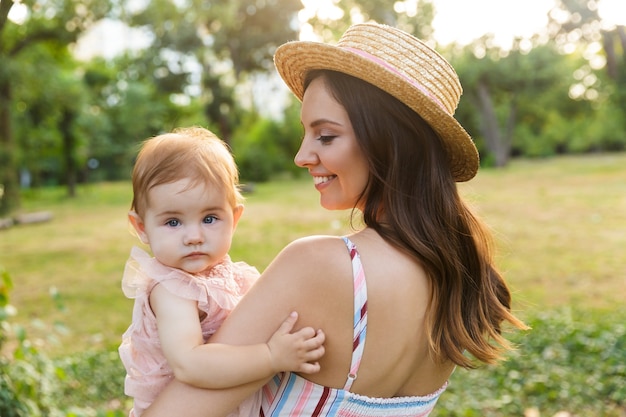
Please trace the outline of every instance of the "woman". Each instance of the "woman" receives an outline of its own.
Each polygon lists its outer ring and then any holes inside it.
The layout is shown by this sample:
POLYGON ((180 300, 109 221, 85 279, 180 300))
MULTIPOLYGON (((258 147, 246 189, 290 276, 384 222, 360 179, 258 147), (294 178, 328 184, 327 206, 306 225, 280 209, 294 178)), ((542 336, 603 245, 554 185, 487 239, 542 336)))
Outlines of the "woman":
POLYGON ((263 386, 262 415, 428 416, 456 366, 471 367, 475 364, 463 353, 469 353, 479 362, 494 363, 509 346, 500 333, 503 320, 519 328, 526 327, 510 313, 510 292, 493 264, 486 230, 461 200, 454 181, 469 181, 478 170, 478 155, 472 140, 453 117, 462 90, 455 72, 439 54, 411 35, 390 27, 376 24, 353 25, 335 46, 309 42, 289 42, 278 49, 275 56, 276 68, 290 89, 302 102, 301 118, 305 134, 294 162, 310 172, 324 209, 351 209, 362 214, 363 227, 348 237, 315 236, 294 241, 280 253, 210 341, 245 345, 267 340, 290 310, 299 311, 299 325, 322 328, 326 337, 324 357, 320 359, 321 371, 305 378, 289 372, 230 390, 202 391, 174 381, 145 415, 223 416, 247 396, 263 386))

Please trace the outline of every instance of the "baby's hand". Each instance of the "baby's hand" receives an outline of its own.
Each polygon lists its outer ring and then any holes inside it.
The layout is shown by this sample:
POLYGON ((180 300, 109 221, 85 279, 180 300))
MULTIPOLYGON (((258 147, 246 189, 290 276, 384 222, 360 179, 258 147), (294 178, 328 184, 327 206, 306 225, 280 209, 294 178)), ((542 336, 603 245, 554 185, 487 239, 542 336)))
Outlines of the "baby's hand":
POLYGON ((325 336, 321 329, 317 331, 310 327, 303 328, 294 333, 290 333, 296 323, 298 316, 296 312, 292 312, 270 339, 267 344, 269 349, 272 366, 275 372, 279 372, 288 371, 308 374, 319 372, 320 366, 317 360, 321 358, 324 354, 323 342, 325 341, 325 336))

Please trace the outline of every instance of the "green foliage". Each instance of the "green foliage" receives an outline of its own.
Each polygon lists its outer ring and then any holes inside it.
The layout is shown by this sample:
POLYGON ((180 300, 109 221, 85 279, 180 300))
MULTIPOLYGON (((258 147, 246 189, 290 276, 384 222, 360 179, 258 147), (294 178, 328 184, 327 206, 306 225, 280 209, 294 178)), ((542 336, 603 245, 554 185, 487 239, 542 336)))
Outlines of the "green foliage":
POLYGON ((242 102, 252 98, 238 94, 241 85, 248 82, 251 75, 260 72, 267 73, 273 69, 272 55, 277 46, 297 37, 297 29, 292 23, 303 4, 297 0, 265 1, 233 0, 226 2, 209 2, 193 0, 188 2, 173 2, 165 0, 146 2, 146 7, 127 11, 127 23, 135 27, 140 27, 154 35, 150 44, 129 66, 143 76, 150 74, 149 81, 156 86, 160 96, 181 95, 194 91, 191 96, 201 97, 204 109, 202 113, 217 135, 230 144, 233 133, 245 117, 242 102))
MULTIPOLYGON (((19 187, 18 170, 23 167, 18 164, 30 158, 30 154, 21 161, 17 160, 21 151, 28 153, 29 149, 19 149, 12 126, 19 124, 14 113, 41 103, 32 103, 17 93, 21 86, 26 86, 31 91, 44 96, 61 84, 64 89, 69 85, 62 80, 73 71, 66 72, 69 53, 68 46, 76 42, 79 36, 95 22, 106 16, 112 6, 112 2, 105 0, 61 0, 44 4, 32 1, 16 2, 2 2, 0 9, 0 149, 0 165, 0 185, 5 190, 3 198, 0 198, 0 214, 8 214, 19 207, 19 187), (7 17, 14 6, 26 8, 24 20, 18 23, 7 17), (47 65, 43 62, 31 59, 33 50, 44 51, 53 64, 47 65), (36 73, 35 77, 23 78, 23 74, 36 73), (38 88, 39 80, 43 80, 43 88, 38 88), (40 72, 36 72, 36 68, 42 68, 40 72)), ((80 103, 75 98, 75 94, 66 94, 67 99, 57 96, 59 100, 56 106, 50 106, 44 109, 52 113, 56 107, 62 108, 65 120, 52 127, 53 136, 61 132, 70 133, 69 141, 56 153, 64 163, 65 174, 69 174, 73 181, 75 175, 73 142, 78 142, 74 136, 74 112, 70 111, 70 102, 76 101, 75 106, 80 107, 80 103)), ((30 137, 38 137, 37 133, 47 130, 36 131, 42 125, 35 125, 30 137)), ((82 88, 79 82, 73 81, 71 91, 82 88)), ((41 119, 50 120, 43 113, 41 119)))
POLYGON ((525 411, 532 408, 539 410, 542 415, 551 416, 560 411, 582 416, 622 416, 626 409, 626 327, 626 314, 622 311, 598 312, 594 315, 587 311, 579 311, 566 308, 539 313, 528 318, 527 322, 533 329, 527 332, 511 334, 510 338, 518 345, 518 349, 508 355, 506 362, 476 370, 457 369, 451 379, 449 388, 442 396, 436 408, 435 416, 469 417, 474 416, 523 416, 525 411))
POLYGON ((553 44, 537 45, 529 51, 522 51, 520 44, 515 44, 512 50, 506 51, 490 46, 491 39, 486 37, 475 42, 472 49, 452 50, 451 60, 459 75, 464 91, 456 116, 464 127, 475 137, 483 160, 493 158, 498 166, 504 166, 511 156, 543 157, 562 153, 567 150, 566 144, 571 137, 571 132, 582 133, 573 130, 570 121, 579 117, 588 120, 588 102, 571 100, 568 96, 568 90, 573 81, 572 74, 581 61, 561 54, 555 48, 553 44))
POLYGON ((626 134, 623 113, 623 109, 614 105, 613 101, 605 101, 594 107, 593 117, 580 117, 579 124, 580 129, 578 135, 572 141, 567 143, 569 150, 576 153, 589 152, 605 152, 626 149, 626 134))
POLYGON ((17 160, 21 170, 28 171, 32 183, 25 186, 37 186, 53 184, 76 184, 79 168, 85 167, 88 137, 79 120, 84 117, 89 92, 75 73, 75 63, 68 50, 56 51, 42 45, 35 45, 22 53, 20 58, 22 62, 28 62, 24 70, 14 76, 13 93, 17 103, 13 112, 15 123, 14 135, 21 151, 17 160))
POLYGON ((125 410, 129 410, 132 406, 132 400, 124 395, 124 380, 126 372, 119 358, 117 350, 100 350, 98 351, 87 351, 60 358, 55 361, 59 368, 63 370, 63 378, 57 386, 57 393, 60 407, 65 410, 72 410, 73 415, 80 416, 94 415, 94 407, 98 408, 101 416, 104 409, 109 410, 107 416, 126 416, 125 410))
POLYGON ((110 62, 99 59, 94 60, 85 65, 84 81, 89 87, 92 96, 89 110, 80 121, 89 138, 88 158, 98 161, 97 168, 91 170, 89 174, 93 180, 117 180, 129 178, 139 142, 157 134, 170 130, 179 125, 179 120, 185 123, 198 118, 190 117, 190 113, 201 114, 195 102, 187 106, 178 106, 173 103, 169 94, 159 90, 159 86, 153 79, 143 76, 143 72, 150 72, 150 66, 146 61, 148 57, 140 58, 123 55, 110 62))
POLYGON ((0 354, 0 415, 8 417, 31 417, 59 415, 55 406, 55 391, 57 383, 57 369, 52 362, 39 352, 25 336, 24 330, 18 326, 11 326, 9 319, 16 312, 9 303, 9 293, 12 283, 8 272, 2 269, 0 273, 2 280, 0 284, 0 352, 6 349, 4 345, 8 340, 10 336, 14 336, 17 347, 12 350, 12 355, 10 359, 0 354))
POLYGON ((418 2, 397 2, 393 10, 388 0, 344 0, 334 2, 335 12, 332 18, 326 13, 309 17, 306 23, 312 26, 315 33, 321 37, 325 42, 335 43, 350 25, 354 23, 373 20, 387 25, 394 26, 413 34, 422 40, 431 40, 434 30, 432 24, 436 11, 433 2, 429 0, 422 0, 418 2), (339 19, 334 17, 340 15, 339 19))
POLYGON ((102 416, 119 417, 127 415, 121 408, 128 409, 123 396, 123 383, 125 372, 116 351, 106 352, 82 352, 68 357, 52 360, 39 350, 37 346, 26 337, 26 333, 22 327, 11 324, 10 317, 15 314, 15 310, 9 303, 9 293, 13 283, 7 271, 0 269, 0 352, 10 351, 10 355, 0 354, 0 417, 41 417, 102 416), (98 411, 92 407, 100 404, 109 411, 98 411), (4 346, 6 342, 17 347, 10 349, 4 346), (87 408, 84 404, 91 404, 87 408))
POLYGON ((281 173, 290 173, 297 176, 302 170, 293 163, 293 158, 299 147, 302 131, 299 121, 299 106, 293 105, 288 108, 282 121, 270 119, 256 118, 248 125, 245 124, 236 131, 233 137, 232 142, 235 158, 240 170, 242 181, 264 182, 281 173))
POLYGON ((277 171, 283 164, 283 155, 275 140, 279 127, 277 123, 271 120, 265 120, 261 119, 256 121, 247 128, 240 129, 233 135, 232 144, 237 164, 238 164, 242 181, 254 181, 261 182, 268 181, 273 173, 277 171))

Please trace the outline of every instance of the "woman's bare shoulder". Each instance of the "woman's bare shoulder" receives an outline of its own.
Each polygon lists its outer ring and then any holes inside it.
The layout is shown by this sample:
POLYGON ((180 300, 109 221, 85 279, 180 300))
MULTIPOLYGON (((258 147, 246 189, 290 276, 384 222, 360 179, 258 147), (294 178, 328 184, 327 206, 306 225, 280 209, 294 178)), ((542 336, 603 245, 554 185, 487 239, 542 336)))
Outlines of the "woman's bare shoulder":
POLYGON ((278 258, 294 259, 299 262, 303 261, 318 262, 322 260, 325 265, 330 258, 339 257, 345 257, 346 253, 345 245, 341 237, 325 235, 314 235, 297 239, 288 244, 281 252, 278 258))
POLYGON ((342 277, 351 277, 351 265, 347 249, 341 237, 321 235, 316 235, 297 239, 286 246, 268 267, 263 275, 270 279, 275 279, 283 282, 287 280, 293 284, 309 285, 314 282, 318 285, 332 284, 342 277))
POLYGON ((311 236, 302 237, 295 240, 286 246, 286 248, 296 247, 300 248, 315 247, 313 248, 328 247, 335 247, 338 245, 344 245, 342 237, 338 236, 328 235, 309 235, 311 236))

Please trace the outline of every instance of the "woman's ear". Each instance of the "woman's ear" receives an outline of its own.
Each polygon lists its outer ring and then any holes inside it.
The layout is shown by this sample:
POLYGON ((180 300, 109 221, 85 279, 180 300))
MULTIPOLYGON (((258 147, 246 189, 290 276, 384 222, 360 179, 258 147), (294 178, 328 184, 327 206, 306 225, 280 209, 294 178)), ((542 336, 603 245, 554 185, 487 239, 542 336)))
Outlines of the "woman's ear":
POLYGON ((148 236, 145 231, 145 225, 141 217, 134 211, 129 211, 128 216, 129 221, 133 227, 139 239, 145 244, 149 244, 148 236))

